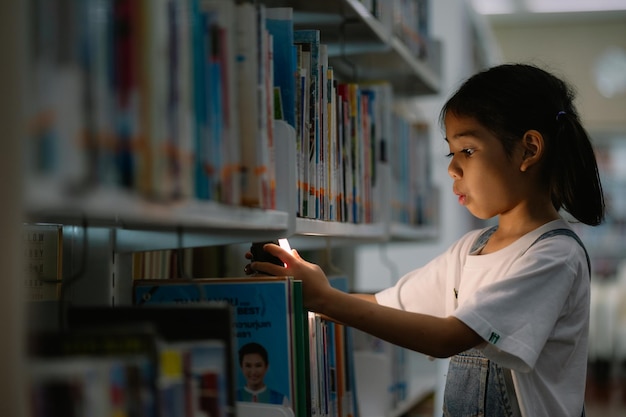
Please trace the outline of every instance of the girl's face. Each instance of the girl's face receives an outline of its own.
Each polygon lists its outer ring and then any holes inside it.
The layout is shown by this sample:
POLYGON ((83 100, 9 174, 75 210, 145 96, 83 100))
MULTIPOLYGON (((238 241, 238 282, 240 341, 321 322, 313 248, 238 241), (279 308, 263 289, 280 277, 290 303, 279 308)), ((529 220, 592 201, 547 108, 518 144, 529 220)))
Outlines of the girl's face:
POLYGON ((241 367, 243 373, 247 381, 247 386, 253 390, 258 390, 264 386, 264 377, 268 368, 266 363, 261 355, 256 353, 250 353, 243 356, 241 367))
POLYGON ((501 143, 493 134, 472 118, 448 113, 445 118, 446 140, 449 146, 451 160, 449 164, 448 171, 453 180, 453 192, 458 196, 458 202, 467 208, 472 214, 481 219, 486 219, 513 211, 522 201, 525 188, 523 174, 520 169, 522 158, 521 146, 513 152, 512 158, 507 156, 501 143))

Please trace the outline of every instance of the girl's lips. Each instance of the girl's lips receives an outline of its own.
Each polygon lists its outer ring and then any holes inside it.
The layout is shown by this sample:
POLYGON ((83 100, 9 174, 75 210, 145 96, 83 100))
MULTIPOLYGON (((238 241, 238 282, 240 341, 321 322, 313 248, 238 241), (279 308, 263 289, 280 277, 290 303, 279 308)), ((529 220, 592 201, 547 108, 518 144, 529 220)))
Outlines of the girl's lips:
POLYGON ((466 199, 467 201, 466 195, 459 192, 455 189, 453 191, 456 196, 457 196, 459 204, 464 205, 466 204, 466 199))

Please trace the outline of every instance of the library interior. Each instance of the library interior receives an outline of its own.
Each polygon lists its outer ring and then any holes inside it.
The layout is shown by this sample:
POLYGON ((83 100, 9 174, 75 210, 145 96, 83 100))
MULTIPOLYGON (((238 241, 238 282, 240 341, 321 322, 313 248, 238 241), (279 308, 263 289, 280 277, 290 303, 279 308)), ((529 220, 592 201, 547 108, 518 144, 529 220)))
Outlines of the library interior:
MULTIPOLYGON (((417 324, 450 322, 464 334, 449 344, 473 349, 496 377, 483 370, 489 393, 481 393, 479 415, 503 416, 490 401, 506 403, 507 415, 529 417, 567 415, 580 406, 587 417, 624 417, 626 410, 626 0, 318 0, 27 0, 0 2, 0 92, 0 125, 4 129, 0 162, 1 227, 0 260, 5 276, 0 298, 0 417, 426 417, 458 414, 477 379, 456 379, 460 350, 439 358, 402 341, 436 335, 408 325, 409 315, 417 324), (508 213, 478 218, 456 185, 460 169, 481 158, 482 131, 491 139, 515 130, 480 114, 483 89, 476 100, 460 96, 473 79, 513 63, 523 64, 566 81, 575 90, 575 110, 557 109, 552 124, 582 126, 591 143, 604 205, 603 222, 589 227, 552 193, 551 209, 582 244, 561 235, 522 250, 501 275, 463 286, 466 270, 513 249, 548 226, 545 219, 508 242, 499 241, 508 213), (548 267, 578 283, 523 325, 505 321, 518 304, 543 307, 526 288, 549 276, 548 267), (423 273, 448 260, 461 240, 498 225, 503 226, 475 252, 462 253, 471 266, 441 266, 439 282, 423 273), (330 309, 312 298, 318 274, 327 276, 326 294, 352 303, 330 309), (470 324, 508 298, 515 301, 494 323, 470 324), (583 269, 543 252, 564 241, 583 269), (412 291, 444 309, 414 308, 403 291, 412 291), (547 358, 549 348, 583 352, 583 360, 547 358), (407 321, 406 335, 390 335, 400 322, 377 325, 384 316, 407 321), (461 125, 471 127, 449 138, 445 135, 461 125), (559 397, 572 386, 581 394, 559 397), (448 295, 426 291, 449 287, 448 295), (343 321, 324 312, 339 311, 343 321)), ((541 154, 554 135, 533 125, 521 131, 526 149, 541 154)), ((558 166, 573 146, 569 141, 550 160, 558 166)), ((571 201, 581 200, 584 184, 572 184, 571 201)), ((487 174, 479 182, 501 185, 487 174)), ((534 102, 522 111, 529 114, 541 105, 534 102)), ((497 94, 518 94, 502 87, 497 94)))

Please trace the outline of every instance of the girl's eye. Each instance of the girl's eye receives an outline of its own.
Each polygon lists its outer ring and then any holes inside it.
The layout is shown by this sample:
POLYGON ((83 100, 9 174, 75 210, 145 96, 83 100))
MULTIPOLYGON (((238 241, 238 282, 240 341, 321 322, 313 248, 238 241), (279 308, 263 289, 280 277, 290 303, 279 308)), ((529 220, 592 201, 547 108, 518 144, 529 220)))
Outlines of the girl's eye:
MULTIPOLYGON (((468 148, 464 148, 459 151, 460 153, 464 153, 467 156, 471 156, 475 151, 474 149, 468 148)), ((451 152, 445 156, 448 158, 450 158, 454 156, 454 152, 451 152)))

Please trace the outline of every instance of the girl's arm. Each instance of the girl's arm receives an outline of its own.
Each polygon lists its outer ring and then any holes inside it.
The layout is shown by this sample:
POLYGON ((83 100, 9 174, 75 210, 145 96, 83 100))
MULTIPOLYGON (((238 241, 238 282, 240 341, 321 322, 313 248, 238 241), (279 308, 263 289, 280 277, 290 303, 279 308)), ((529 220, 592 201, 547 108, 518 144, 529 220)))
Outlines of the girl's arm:
POLYGON ((279 258, 287 265, 283 266, 258 261, 252 264, 253 269, 280 276, 290 276, 303 281, 304 306, 308 309, 397 345, 435 357, 448 357, 485 342, 480 336, 459 320, 454 317, 441 318, 423 314, 409 312, 380 305, 376 301, 374 296, 369 294, 348 294, 331 287, 323 271, 319 266, 303 260, 295 250, 288 252, 276 245, 268 244, 263 249, 279 258))
POLYGON ((377 304, 377 302, 376 298, 374 294, 360 293, 352 293, 351 295, 354 297, 359 298, 363 300, 377 304))

